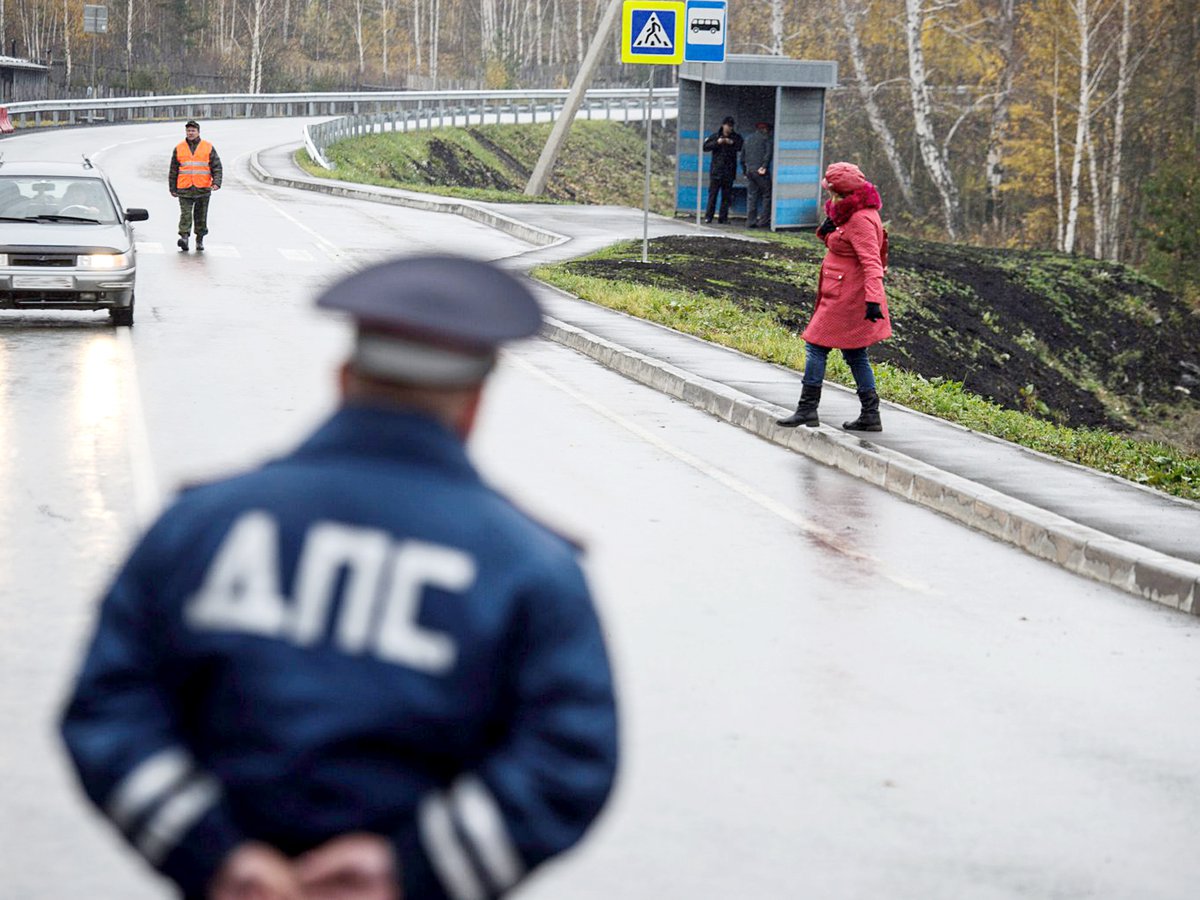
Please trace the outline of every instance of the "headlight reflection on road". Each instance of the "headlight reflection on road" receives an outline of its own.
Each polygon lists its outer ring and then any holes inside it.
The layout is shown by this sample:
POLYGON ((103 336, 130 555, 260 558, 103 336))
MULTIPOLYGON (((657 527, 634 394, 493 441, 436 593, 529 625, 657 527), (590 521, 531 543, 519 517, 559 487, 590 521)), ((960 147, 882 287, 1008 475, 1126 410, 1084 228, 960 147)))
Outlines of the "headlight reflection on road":
POLYGON ((116 480, 122 484, 127 478, 124 470, 125 444, 121 413, 123 390, 123 375, 116 341, 110 332, 90 338, 80 349, 81 359, 76 375, 73 425, 69 445, 70 464, 79 492, 78 515, 90 521, 115 522, 114 505, 105 500, 104 489, 116 480))
MULTIPOLYGON (((12 489, 16 476, 17 455, 18 451, 11 428, 12 388, 12 380, 9 370, 9 352, 4 343, 0 341, 0 516, 5 516, 12 504, 12 489)), ((7 554, 12 553, 12 548, 0 546, 0 563, 4 563, 2 571, 11 571, 7 563, 7 554)), ((4 523, 0 521, 0 529, 4 523)))

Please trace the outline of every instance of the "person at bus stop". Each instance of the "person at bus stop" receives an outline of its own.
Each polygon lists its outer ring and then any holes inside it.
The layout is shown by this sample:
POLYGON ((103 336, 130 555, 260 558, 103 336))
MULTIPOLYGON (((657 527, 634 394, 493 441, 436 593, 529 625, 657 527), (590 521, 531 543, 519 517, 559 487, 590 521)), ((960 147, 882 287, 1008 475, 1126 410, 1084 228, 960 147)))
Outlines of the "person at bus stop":
POLYGON ((720 195, 718 222, 723 224, 727 222, 733 186, 737 172, 738 158, 743 146, 743 137, 734 130, 735 121, 733 117, 726 116, 718 130, 706 138, 703 145, 703 150, 712 154, 710 164, 710 181, 705 219, 705 223, 711 223, 717 207, 717 196, 720 195))
POLYGON ((539 864, 577 842, 605 803, 616 773, 617 724, 612 681, 603 635, 574 545, 524 514, 483 482, 464 450, 499 345, 536 333, 543 318, 526 282, 488 263, 437 255, 398 260, 364 269, 327 288, 317 306, 348 314, 358 323, 354 347, 339 372, 342 406, 294 451, 244 475, 189 490, 167 509, 136 546, 103 601, 95 632, 60 727, 86 793, 147 859, 190 897, 230 900, 490 898, 507 892, 539 864))
POLYGON ((831 195, 825 206, 826 218, 816 231, 828 248, 821 266, 816 307, 802 336, 806 342, 806 361, 797 410, 776 423, 786 427, 819 425, 818 412, 828 354, 832 348, 840 349, 854 378, 861 408, 859 417, 842 425, 846 430, 874 432, 882 431, 877 390, 867 348, 892 335, 890 317, 883 285, 885 233, 880 216, 881 202, 878 192, 855 164, 839 161, 828 166, 821 184, 831 195))
POLYGON ((755 132, 745 139, 742 154, 742 168, 747 180, 747 211, 746 220, 748 228, 770 227, 772 186, 771 169, 773 154, 773 142, 770 123, 759 121, 755 127, 755 132))
POLYGON ((169 187, 171 195, 178 199, 180 207, 178 248, 185 253, 189 248, 189 235, 194 229, 197 251, 204 251, 204 239, 208 231, 207 215, 212 192, 221 189, 223 171, 220 159, 215 148, 210 142, 201 139, 199 125, 194 119, 185 122, 185 139, 174 148, 169 169, 169 187))

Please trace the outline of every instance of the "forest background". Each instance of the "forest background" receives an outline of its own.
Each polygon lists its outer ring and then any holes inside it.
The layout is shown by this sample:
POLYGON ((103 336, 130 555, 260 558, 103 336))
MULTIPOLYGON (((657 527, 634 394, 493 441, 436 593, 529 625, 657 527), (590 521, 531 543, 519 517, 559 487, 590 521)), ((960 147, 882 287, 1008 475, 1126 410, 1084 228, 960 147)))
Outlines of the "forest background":
MULTIPOLYGON (((1129 262, 1200 305, 1200 0, 825 0, 729 0, 729 52, 838 60, 840 86, 829 94, 826 157, 856 160, 880 187, 889 219, 910 234, 993 246, 1043 249, 1129 262)), ((113 0, 106 35, 83 33, 83 0, 0 0, 0 38, 9 55, 49 64, 53 96, 202 92, 566 87, 586 51, 608 0, 113 0)), ((602 67, 596 85, 644 85, 646 68, 614 64, 602 67)), ((616 34, 610 59, 619 58, 616 34)), ((663 83, 675 74, 659 68, 663 83)))

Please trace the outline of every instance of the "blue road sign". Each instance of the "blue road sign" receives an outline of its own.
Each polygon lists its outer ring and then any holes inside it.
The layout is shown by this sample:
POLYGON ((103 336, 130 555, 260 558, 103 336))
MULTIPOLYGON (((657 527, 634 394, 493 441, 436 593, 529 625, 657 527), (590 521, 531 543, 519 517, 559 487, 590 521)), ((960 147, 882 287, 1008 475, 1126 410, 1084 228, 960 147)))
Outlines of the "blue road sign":
POLYGON ((685 38, 684 59, 691 62, 724 62, 726 53, 727 15, 727 0, 687 0, 686 5, 684 27, 685 38))

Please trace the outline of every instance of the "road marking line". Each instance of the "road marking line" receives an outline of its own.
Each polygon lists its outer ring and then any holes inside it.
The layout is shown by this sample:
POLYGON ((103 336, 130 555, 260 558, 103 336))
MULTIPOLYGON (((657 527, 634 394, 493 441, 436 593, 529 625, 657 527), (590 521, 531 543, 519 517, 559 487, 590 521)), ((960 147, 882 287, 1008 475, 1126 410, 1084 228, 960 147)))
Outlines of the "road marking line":
POLYGON ((234 163, 230 168, 230 174, 236 182, 273 209, 277 213, 307 233, 311 235, 324 252, 334 261, 341 262, 345 256, 343 250, 307 225, 289 213, 261 191, 255 184, 234 174, 235 166, 255 151, 249 151, 235 158, 234 163))
POLYGON ((283 248, 279 248, 279 252, 287 259, 295 261, 308 262, 314 261, 313 256, 307 251, 303 249, 283 248))
POLYGON ((94 162, 96 161, 104 154, 108 151, 115 148, 159 139, 158 135, 153 137, 142 137, 125 141, 117 142, 106 146, 89 155, 88 158, 94 162))
POLYGON ((149 242, 135 241, 135 249, 138 253, 161 254, 165 252, 164 245, 160 242, 149 242))
POLYGON ((129 430, 128 449, 133 482, 134 512, 139 530, 148 526, 162 506, 162 496, 154 470, 153 459, 141 396, 136 361, 130 328, 120 327, 116 330, 116 345, 126 357, 125 371, 129 430))
POLYGON ((237 247, 231 244, 207 244, 206 242, 204 253, 210 256, 233 258, 240 258, 241 254, 237 247))
POLYGON ((846 544, 837 534, 805 517, 786 505, 762 493, 746 483, 665 440, 612 409, 598 402, 538 368, 531 363, 512 354, 506 354, 505 359, 538 379, 564 393, 576 401, 662 451, 801 530, 807 536, 840 555, 879 567, 879 576, 907 590, 929 595, 938 593, 925 583, 885 571, 883 561, 846 544))

